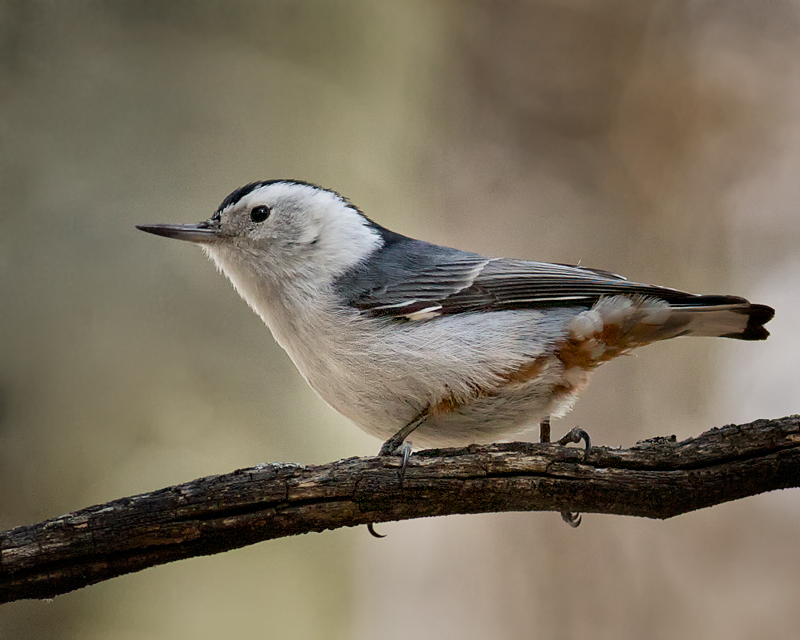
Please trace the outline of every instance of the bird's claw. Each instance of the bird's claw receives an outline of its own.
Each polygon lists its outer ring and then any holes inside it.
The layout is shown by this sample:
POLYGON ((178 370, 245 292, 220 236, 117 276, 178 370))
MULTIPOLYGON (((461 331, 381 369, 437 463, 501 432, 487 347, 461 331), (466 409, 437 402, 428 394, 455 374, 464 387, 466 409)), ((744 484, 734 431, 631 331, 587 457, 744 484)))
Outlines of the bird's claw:
POLYGON ((589 434, 583 429, 578 426, 574 427, 558 441, 558 445, 565 446, 571 443, 580 443, 582 440, 585 444, 585 452, 587 455, 591 447, 591 440, 589 434))
MULTIPOLYGON (((565 446, 571 443, 579 443, 583 441, 585 444, 584 457, 587 456, 591 447, 591 442, 589 434, 583 429, 577 426, 573 428, 558 441, 558 445, 565 446)), ((582 520, 581 514, 577 512, 565 511, 561 511, 561 518, 572 528, 577 528, 580 524, 582 520)))
MULTIPOLYGON (((382 444, 378 456, 383 457, 399 455, 403 457, 400 468, 398 471, 398 479, 402 490, 406 470, 412 451, 412 443, 403 439, 407 436, 407 433, 400 432, 382 444)), ((383 538, 387 535, 377 533, 374 528, 374 523, 367 523, 368 532, 375 538, 383 538)))
POLYGON ((403 457, 400 468, 398 471, 398 477, 400 485, 402 488, 407 467, 412 451, 412 444, 408 441, 404 441, 398 446, 390 440, 385 442, 378 455, 381 457, 398 455, 403 457))

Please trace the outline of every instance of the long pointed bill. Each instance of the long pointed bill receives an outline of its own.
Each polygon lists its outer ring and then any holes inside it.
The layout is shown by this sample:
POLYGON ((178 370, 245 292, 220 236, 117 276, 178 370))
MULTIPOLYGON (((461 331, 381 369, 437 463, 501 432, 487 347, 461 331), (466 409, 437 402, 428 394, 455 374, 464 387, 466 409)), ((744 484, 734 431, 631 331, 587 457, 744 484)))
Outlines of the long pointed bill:
POLYGON ((156 224, 136 225, 136 228, 146 232, 165 237, 198 243, 210 243, 219 238, 219 231, 209 226, 208 222, 202 222, 195 224, 156 224))

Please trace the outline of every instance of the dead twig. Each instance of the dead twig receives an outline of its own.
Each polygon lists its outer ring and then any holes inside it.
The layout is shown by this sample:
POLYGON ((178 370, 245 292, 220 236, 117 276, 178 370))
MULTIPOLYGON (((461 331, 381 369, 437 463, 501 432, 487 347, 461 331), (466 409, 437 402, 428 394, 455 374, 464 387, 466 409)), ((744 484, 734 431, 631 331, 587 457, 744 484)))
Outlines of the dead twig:
POLYGON ((679 443, 667 437, 646 441, 628 449, 593 448, 586 458, 582 450, 549 444, 516 443, 422 451, 411 457, 402 488, 397 481, 398 458, 352 458, 317 466, 273 463, 197 480, 150 493, 117 500, 29 526, 20 526, 0 534, 0 602, 31 598, 47 598, 121 575, 180 559, 216 553, 275 538, 363 524, 441 515, 512 511, 575 511, 663 518, 768 491, 800 485, 800 416, 792 416, 776 420, 761 420, 745 425, 730 425, 679 443))

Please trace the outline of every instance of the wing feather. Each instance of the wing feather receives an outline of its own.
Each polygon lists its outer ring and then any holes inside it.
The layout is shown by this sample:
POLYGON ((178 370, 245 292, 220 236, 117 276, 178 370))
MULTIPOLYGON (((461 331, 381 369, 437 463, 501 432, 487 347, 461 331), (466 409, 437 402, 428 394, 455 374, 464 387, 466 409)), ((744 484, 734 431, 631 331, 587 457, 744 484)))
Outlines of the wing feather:
POLYGON ((611 272, 578 266, 511 259, 489 258, 475 254, 439 247, 416 241, 409 241, 415 243, 414 252, 403 246, 401 255, 388 255, 382 265, 374 263, 371 269, 348 274, 345 285, 353 294, 348 302, 369 315, 409 320, 426 320, 436 316, 464 313, 524 309, 539 309, 558 306, 591 308, 601 297, 616 295, 643 296, 664 300, 675 306, 700 306, 741 303, 744 299, 731 296, 701 296, 669 288, 631 282, 611 272))

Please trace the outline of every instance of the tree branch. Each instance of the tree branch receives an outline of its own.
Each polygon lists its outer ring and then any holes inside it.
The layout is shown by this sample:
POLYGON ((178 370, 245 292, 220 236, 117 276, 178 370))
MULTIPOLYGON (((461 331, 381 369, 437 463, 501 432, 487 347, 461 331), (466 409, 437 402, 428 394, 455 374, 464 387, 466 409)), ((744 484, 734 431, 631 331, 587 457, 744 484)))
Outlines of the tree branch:
POLYGON ((678 444, 673 438, 656 438, 627 449, 593 448, 585 460, 582 449, 523 443, 422 451, 412 456, 402 487, 398 480, 399 458, 352 458, 317 466, 274 463, 210 477, 89 508, 30 526, 20 526, 0 534, 0 603, 27 598, 48 598, 120 575, 180 559, 217 553, 270 539, 349 526, 440 515, 512 511, 575 511, 663 518, 776 489, 800 486, 800 415, 715 429, 678 444))

